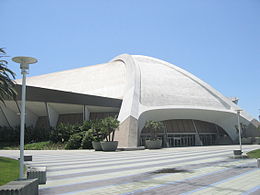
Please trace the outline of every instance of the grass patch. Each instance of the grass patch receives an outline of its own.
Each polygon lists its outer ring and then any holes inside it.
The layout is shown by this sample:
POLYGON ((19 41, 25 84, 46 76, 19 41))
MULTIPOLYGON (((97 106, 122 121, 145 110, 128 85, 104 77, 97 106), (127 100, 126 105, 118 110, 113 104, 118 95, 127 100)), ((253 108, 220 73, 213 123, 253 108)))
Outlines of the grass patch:
POLYGON ((260 158, 260 149, 256 149, 256 150, 251 151, 247 153, 247 156, 250 158, 260 158))
POLYGON ((17 160, 12 159, 3 157, 0 157, 0 186, 5 184, 9 182, 17 179, 18 177, 19 179, 19 161, 17 160))
MULTIPOLYGON (((25 144, 24 149, 27 150, 60 150, 65 148, 66 143, 53 143, 49 141, 44 141, 46 142, 39 142, 35 143, 25 144)), ((0 145, 0 149, 9 150, 19 150, 19 145, 11 144, 4 143, 1 147, 0 145)))

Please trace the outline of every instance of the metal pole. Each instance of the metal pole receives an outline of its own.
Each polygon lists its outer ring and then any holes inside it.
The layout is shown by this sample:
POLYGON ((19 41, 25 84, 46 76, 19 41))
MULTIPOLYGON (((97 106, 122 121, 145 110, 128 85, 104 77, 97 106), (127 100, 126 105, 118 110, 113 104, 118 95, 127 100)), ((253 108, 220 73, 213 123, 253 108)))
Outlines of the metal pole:
POLYGON ((237 113, 238 129, 239 129, 239 137, 240 149, 242 153, 242 148, 241 135, 241 131, 240 118, 240 110, 238 110, 237 113))
POLYGON ((25 107, 26 89, 26 75, 27 73, 26 68, 25 70, 22 64, 21 65, 21 74, 23 75, 22 82, 22 95, 21 110, 20 121, 21 119, 20 128, 20 173, 19 177, 21 180, 24 179, 24 137, 25 119, 25 107))

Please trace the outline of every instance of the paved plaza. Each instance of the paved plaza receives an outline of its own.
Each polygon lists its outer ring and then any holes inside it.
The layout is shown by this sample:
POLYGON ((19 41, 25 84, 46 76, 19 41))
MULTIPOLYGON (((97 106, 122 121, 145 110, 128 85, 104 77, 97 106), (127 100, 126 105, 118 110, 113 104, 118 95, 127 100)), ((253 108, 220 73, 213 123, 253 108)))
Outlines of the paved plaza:
MULTIPOLYGON (((113 152, 94 152, 93 150, 31 151, 25 151, 25 155, 33 155, 33 161, 25 163, 30 165, 47 167, 47 185, 40 185, 40 194, 46 195, 63 194, 85 194, 89 195, 94 194, 170 194, 254 194, 260 194, 260 169, 256 167, 256 159, 233 159, 233 149, 239 149, 239 146, 232 145, 230 146, 214 146, 171 148, 156 150, 123 151, 113 152)), ((19 151, 8 151, 0 150, 0 156, 4 156, 18 159, 19 151)), ((243 147, 244 152, 260 148, 260 145, 248 145, 243 147)))

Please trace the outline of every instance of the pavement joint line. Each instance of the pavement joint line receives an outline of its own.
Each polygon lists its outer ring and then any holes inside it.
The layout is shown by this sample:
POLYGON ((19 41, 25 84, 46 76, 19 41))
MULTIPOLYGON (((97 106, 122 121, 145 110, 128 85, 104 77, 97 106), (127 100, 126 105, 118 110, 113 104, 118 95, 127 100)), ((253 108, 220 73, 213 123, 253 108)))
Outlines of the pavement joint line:
POLYGON ((245 192, 244 192, 240 195, 248 195, 257 191, 260 190, 260 185, 258 185, 250 189, 245 192))
POLYGON ((252 169, 254 170, 250 170, 238 175, 231 177, 228 178, 214 183, 208 185, 200 188, 195 189, 195 190, 190 191, 180 194, 181 195, 188 195, 193 193, 196 192, 212 187, 217 186, 215 185, 221 184, 234 179, 241 177, 245 175, 250 174, 250 173, 258 170, 257 168, 252 169))
MULTIPOLYGON (((190 177, 185 179, 172 182, 168 182, 163 184, 153 186, 146 189, 141 189, 135 190, 131 192, 123 193, 120 195, 125 195, 132 194, 134 193, 147 191, 164 186, 173 184, 178 183, 185 181, 192 180, 192 179, 201 177, 217 173, 226 171, 234 168, 235 167, 236 167, 248 165, 253 163, 251 161, 250 163, 246 163, 234 166, 234 167, 221 169, 221 170, 214 171, 204 174, 190 177)), ((133 182, 124 182, 126 183, 117 184, 113 184, 105 186, 101 186, 87 189, 76 191, 69 192, 65 193, 60 193, 63 195, 67 195, 81 192, 85 192, 98 189, 111 187, 116 186, 123 185, 131 183, 135 183, 133 182)), ((156 178, 165 177, 166 175, 159 175, 157 176, 153 176, 152 179, 156 178)), ((167 174, 167 175, 168 176, 176 174, 174 173, 170 174, 167 174)), ((149 180, 152 178, 148 178, 141 181, 149 180)), ((201 169, 203 168, 199 168, 197 169, 201 169)), ((242 161, 244 160, 239 160, 242 161)))

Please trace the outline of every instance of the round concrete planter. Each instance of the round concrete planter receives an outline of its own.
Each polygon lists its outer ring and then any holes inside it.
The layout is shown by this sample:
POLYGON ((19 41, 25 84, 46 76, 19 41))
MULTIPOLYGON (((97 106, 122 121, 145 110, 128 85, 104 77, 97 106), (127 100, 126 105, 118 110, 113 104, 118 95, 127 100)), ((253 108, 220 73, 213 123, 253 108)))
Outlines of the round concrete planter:
POLYGON ((160 149, 162 146, 162 140, 147 140, 145 141, 146 145, 146 148, 149 149, 160 149))
POLYGON ((99 142, 101 143, 101 148, 102 146, 103 151, 116 151, 118 145, 118 141, 107 141, 109 142, 105 141, 101 141, 103 142, 99 142))
POLYGON ((234 155, 242 155, 242 154, 241 150, 233 150, 234 155))
POLYGON ((96 152, 97 151, 102 151, 101 143, 100 142, 92 141, 92 145, 96 152))

